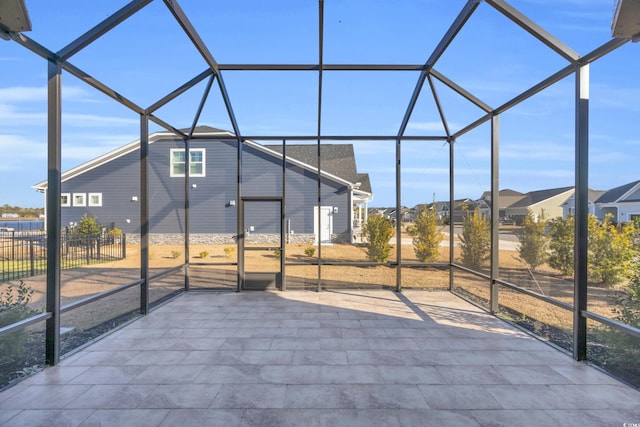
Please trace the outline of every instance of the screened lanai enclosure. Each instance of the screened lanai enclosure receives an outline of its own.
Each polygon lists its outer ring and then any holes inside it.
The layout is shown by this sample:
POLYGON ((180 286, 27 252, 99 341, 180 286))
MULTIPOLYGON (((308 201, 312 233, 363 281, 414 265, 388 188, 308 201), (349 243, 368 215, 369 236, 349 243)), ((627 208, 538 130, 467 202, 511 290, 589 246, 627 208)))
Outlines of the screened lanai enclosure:
MULTIPOLYGON (((17 315, 2 317, 0 344, 13 363, 9 371, 28 373, 24 368, 57 364, 63 356, 184 292, 211 291, 377 289, 447 290, 538 336, 578 359, 597 365, 636 387, 640 384, 640 205, 638 84, 637 7, 628 1, 594 3, 481 0, 391 2, 320 0, 269 2, 168 0, 33 3, 16 0, 0 3, 0 57, 2 68, 0 143, 11 159, 12 187, 23 181, 45 204, 45 235, 20 239, 44 250, 20 262, 40 260, 47 272, 0 283, 6 293, 24 287, 22 303, 2 303, 17 315), (106 242, 63 245, 63 237, 91 222, 111 225, 106 242), (126 248, 120 257, 94 258, 118 242, 126 248), (80 251, 83 265, 66 262, 69 253, 80 251), (435 240, 430 253, 419 248, 435 240)), ((17 375, 3 377, 8 385, 17 375)))

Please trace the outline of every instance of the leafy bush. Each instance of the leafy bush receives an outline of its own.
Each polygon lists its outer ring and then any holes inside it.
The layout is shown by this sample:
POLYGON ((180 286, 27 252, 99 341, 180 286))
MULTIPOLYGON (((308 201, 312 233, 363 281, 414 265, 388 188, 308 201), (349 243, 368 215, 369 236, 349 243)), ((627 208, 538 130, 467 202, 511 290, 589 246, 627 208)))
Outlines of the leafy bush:
POLYGON ((181 254, 181 251, 174 250, 170 252, 172 253, 171 254, 173 259, 177 259, 181 254))
POLYGON ((607 215, 601 223, 596 217, 589 215, 588 252, 589 253, 588 268, 590 279, 609 285, 620 283, 629 275, 634 251, 634 238, 635 228, 632 223, 617 227, 611 223, 611 215, 607 215))
MULTIPOLYGON (((28 318, 36 314, 38 312, 28 307, 34 291, 21 280, 18 286, 9 285, 0 295, 0 327, 4 327, 28 318)), ((12 333, 0 339, 0 368, 4 370, 11 366, 15 367, 23 363, 23 358, 29 338, 29 333, 23 329, 12 333)))
POLYGON ((368 219, 363 228, 363 234, 367 241, 366 246, 366 252, 369 259, 375 262, 386 262, 389 256, 391 249, 390 240, 395 234, 392 221, 381 214, 369 215, 368 219))
POLYGON ((438 219, 434 209, 428 209, 427 205, 423 205, 415 218, 414 223, 407 227, 407 231, 413 238, 414 251, 418 259, 423 262, 431 262, 436 260, 439 255, 439 248, 443 238, 443 234, 438 227, 438 219))
POLYGON ((72 228, 71 233, 74 235, 88 236, 92 236, 99 235, 102 230, 100 224, 97 223, 97 218, 94 216, 90 216, 86 213, 84 213, 76 226, 72 228))
POLYGON ((548 258, 548 262, 551 267, 561 271, 564 276, 573 276, 574 272, 574 234, 575 222, 574 217, 570 215, 566 220, 560 217, 548 221, 550 239, 549 246, 550 252, 548 258))
POLYGON ((205 250, 206 251, 202 251, 199 253, 199 257, 203 259, 208 257, 209 253, 209 252, 205 250))
POLYGON ((549 244, 549 239, 546 234, 545 229, 547 224, 543 210, 539 217, 535 218, 532 211, 528 210, 527 214, 523 222, 521 230, 517 234, 519 245, 517 249, 520 259, 526 263, 530 269, 535 271, 537 267, 545 263, 548 257, 547 251, 549 244))
POLYGON ((480 269, 483 264, 490 258, 490 247, 491 243, 490 222, 485 216, 481 214, 477 207, 472 214, 466 213, 463 220, 463 227, 462 234, 459 235, 461 251, 461 258, 463 265, 476 270, 480 269))
POLYGON ((313 257, 315 254, 316 248, 312 246, 307 246, 304 251, 305 255, 309 257, 313 257))

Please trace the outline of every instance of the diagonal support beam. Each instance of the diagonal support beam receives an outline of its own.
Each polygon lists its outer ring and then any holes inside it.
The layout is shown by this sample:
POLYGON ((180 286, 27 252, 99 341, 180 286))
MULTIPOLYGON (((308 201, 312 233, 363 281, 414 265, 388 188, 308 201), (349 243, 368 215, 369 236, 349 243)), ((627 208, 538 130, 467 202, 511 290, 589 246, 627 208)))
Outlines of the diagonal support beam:
POLYGON ((114 90, 68 62, 64 62, 62 66, 65 70, 87 84, 93 87, 133 111, 139 114, 144 114, 144 109, 114 90))
POLYGON ((541 27, 536 24, 516 9, 503 0, 486 0, 486 2, 515 23, 567 60, 575 65, 580 57, 578 53, 557 39, 541 27))
POLYGON ((480 0, 469 0, 458 15, 428 59, 426 63, 426 69, 428 70, 432 68, 450 44, 479 5, 480 0))
POLYGON ((147 112, 152 113, 187 91, 199 83, 206 78, 212 75, 212 69, 207 69, 178 88, 168 94, 164 97, 153 104, 147 108, 147 112))
POLYGON ((432 68, 429 72, 431 76, 435 77, 438 80, 472 103, 484 111, 488 113, 492 111, 492 107, 491 107, 475 96, 439 72, 432 68))
POLYGON ((189 139, 191 139, 194 133, 205 105, 213 83, 215 76, 211 75, 205 89, 198 108, 195 115, 194 114, 194 119, 188 135, 189 139))
POLYGON ((164 2, 169 9, 201 55, 213 72, 217 75, 219 74, 218 65, 216 61, 204 42, 199 35, 176 0, 164 0, 164 2))
POLYGON ((65 61, 72 56, 124 21, 154 0, 134 0, 129 3, 75 40, 59 51, 58 54, 61 60, 65 61))

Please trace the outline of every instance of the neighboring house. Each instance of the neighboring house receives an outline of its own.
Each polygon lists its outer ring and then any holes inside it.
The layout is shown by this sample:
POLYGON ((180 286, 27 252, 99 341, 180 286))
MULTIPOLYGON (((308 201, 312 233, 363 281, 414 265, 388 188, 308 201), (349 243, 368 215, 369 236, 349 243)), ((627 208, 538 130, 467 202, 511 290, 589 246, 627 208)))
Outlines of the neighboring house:
POLYGON ((515 224, 521 224, 526 216, 529 210, 533 213, 534 218, 539 218, 543 211, 546 218, 554 218, 563 216, 563 206, 574 193, 574 187, 563 187, 560 188, 532 191, 524 195, 524 197, 505 209, 507 217, 511 218, 515 224))
MULTIPOLYGON (((280 201, 244 200, 245 197, 281 197, 283 182, 282 146, 266 146, 250 141, 243 142, 241 168, 241 200, 238 200, 238 156, 237 143, 230 132, 208 127, 198 127, 195 133, 198 137, 190 140, 189 217, 190 242, 195 243, 231 243, 236 239, 239 221, 247 235, 280 235, 280 201), (238 221, 238 212, 242 203, 244 217, 238 221)), ((347 144, 322 145, 321 197, 322 203, 318 212, 318 169, 312 153, 317 153, 317 145, 287 145, 285 182, 286 188, 285 224, 288 242, 312 242, 320 237, 323 242, 354 241, 354 207, 367 205, 372 196, 368 175, 357 173, 352 145, 347 144), (322 218, 318 232, 318 213, 322 218)), ((140 165, 140 141, 134 142, 62 173, 62 202, 61 219, 63 226, 78 222, 84 213, 95 216, 100 224, 112 223, 132 237, 139 235, 140 165)), ((183 141, 167 131, 149 135, 148 166, 149 227, 152 242, 180 241, 184 232, 185 151, 183 141)), ((45 180, 33 187, 46 194, 48 184, 45 180)))
MULTIPOLYGON (((500 220, 508 220, 507 209, 509 207, 516 203, 526 196, 524 194, 514 190, 508 189, 504 189, 499 191, 498 201, 499 217, 500 220)), ((485 191, 479 200, 483 200, 489 208, 491 205, 491 191, 485 191)))
MULTIPOLYGON (((588 196, 588 208, 589 214, 599 217, 601 217, 600 210, 596 204, 596 200, 602 196, 606 192, 599 190, 594 190, 590 189, 588 196)), ((569 215, 575 215, 575 194, 572 194, 570 198, 562 205, 563 211, 563 219, 567 219, 569 215)))
POLYGON ((640 217, 640 180, 611 189, 600 196, 595 202, 596 206, 599 211, 598 218, 603 219, 608 214, 612 214, 612 220, 617 223, 626 223, 640 217))

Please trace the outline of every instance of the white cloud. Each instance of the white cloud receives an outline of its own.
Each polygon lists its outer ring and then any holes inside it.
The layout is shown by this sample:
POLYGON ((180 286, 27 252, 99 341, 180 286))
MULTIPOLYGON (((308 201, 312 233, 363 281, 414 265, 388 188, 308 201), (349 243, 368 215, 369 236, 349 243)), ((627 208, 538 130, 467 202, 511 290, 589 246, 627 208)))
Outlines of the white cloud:
POLYGON ((3 159, 15 159, 13 160, 0 162, 0 172, 5 172, 25 169, 25 162, 36 159, 46 159, 47 156, 46 141, 39 141, 15 135, 5 134, 0 134, 0 152, 2 152, 3 159))
MULTIPOLYGON (((22 102, 47 101, 47 86, 14 86, 12 87, 0 88, 0 99, 4 103, 17 103, 22 102)), ((64 100, 85 101, 90 101, 92 93, 85 88, 80 86, 64 86, 63 84, 62 93, 64 100)))

